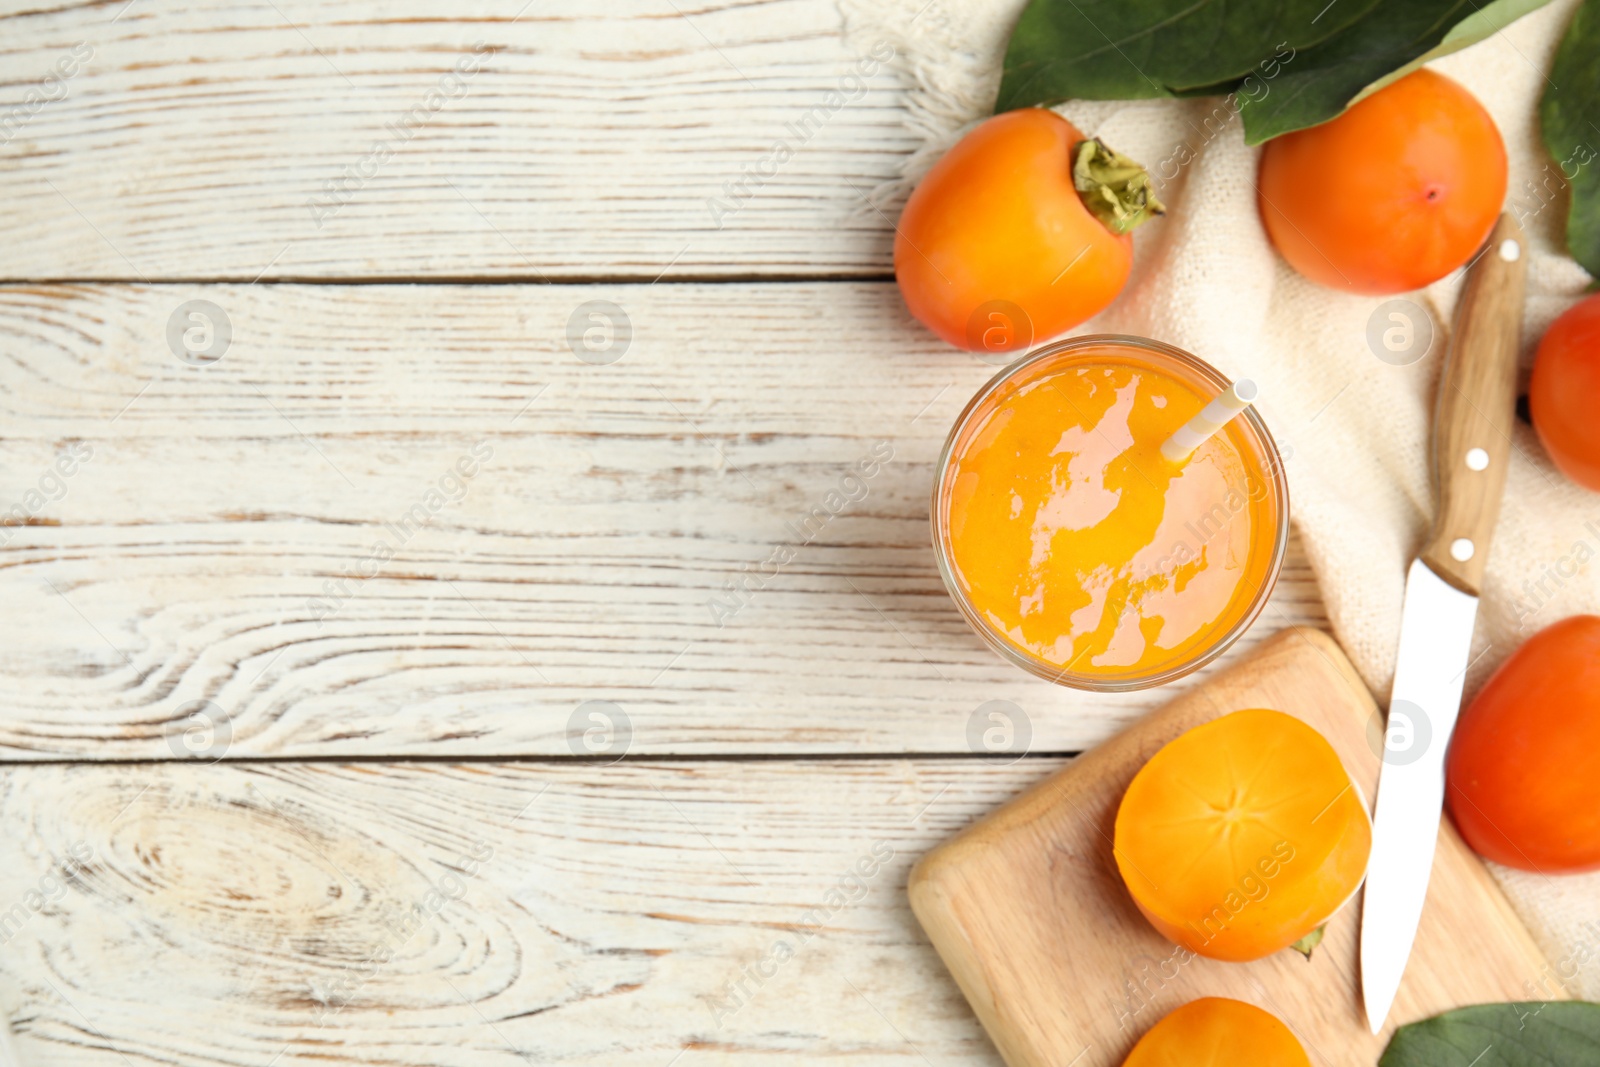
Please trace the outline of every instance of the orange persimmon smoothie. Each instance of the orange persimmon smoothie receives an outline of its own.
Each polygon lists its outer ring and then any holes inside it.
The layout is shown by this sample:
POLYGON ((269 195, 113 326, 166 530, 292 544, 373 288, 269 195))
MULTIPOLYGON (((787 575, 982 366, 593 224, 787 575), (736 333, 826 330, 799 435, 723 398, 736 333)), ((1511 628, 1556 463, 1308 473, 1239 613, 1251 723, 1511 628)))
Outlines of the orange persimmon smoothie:
POLYGON ((1219 653, 1258 613, 1280 565, 1286 533, 1287 496, 1275 447, 1255 412, 1236 418, 1180 463, 1164 459, 1160 446, 1229 384, 1215 371, 1179 350, 1135 338, 1078 338, 1049 348, 1004 373, 973 401, 952 434, 935 497, 936 537, 950 590, 978 631, 1013 661, 1055 681, 1092 688, 1135 688, 1177 677, 1219 653))

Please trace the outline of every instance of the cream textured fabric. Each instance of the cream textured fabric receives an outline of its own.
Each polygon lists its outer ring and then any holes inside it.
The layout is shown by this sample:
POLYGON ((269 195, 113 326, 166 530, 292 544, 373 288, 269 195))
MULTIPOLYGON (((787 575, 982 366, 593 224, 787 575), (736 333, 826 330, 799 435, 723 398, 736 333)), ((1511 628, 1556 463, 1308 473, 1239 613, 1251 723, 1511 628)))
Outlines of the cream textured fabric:
MULTIPOLYGON (((1144 163, 1156 177, 1169 214, 1137 231, 1134 275, 1116 305, 1077 332, 1121 332, 1151 336, 1195 352, 1231 376, 1250 376, 1262 387, 1259 405, 1285 452, 1295 520, 1316 572, 1335 632, 1375 694, 1386 699, 1393 672, 1405 571, 1426 532, 1433 508, 1427 457, 1432 403, 1460 273, 1408 298, 1428 308, 1438 326, 1428 355, 1408 367, 1377 359, 1367 340, 1368 324, 1384 298, 1348 295, 1317 286, 1294 273, 1271 249, 1258 219, 1254 182, 1258 150, 1244 146, 1240 123, 1219 100, 1132 102, 1074 102, 1058 109, 1086 132, 1144 163)), ((1519 422, 1504 509, 1494 538, 1467 682, 1468 698, 1526 636, 1564 616, 1600 610, 1600 495, 1573 485, 1552 467, 1530 427, 1519 422)), ((1575 0, 1558 0, 1494 36, 1433 66, 1466 85, 1491 112, 1504 136, 1510 160, 1510 208, 1517 210, 1531 243, 1522 374, 1524 386, 1536 342, 1550 322, 1581 295, 1590 278, 1562 251, 1563 199, 1541 208, 1561 183, 1538 140, 1537 104, 1557 42, 1575 7, 1575 0)), ((915 180, 956 138, 992 109, 1005 42, 1025 0, 841 0, 852 39, 863 47, 887 39, 909 84, 910 122, 926 144, 908 163, 904 180, 876 191, 880 206, 892 216, 915 180)), ((1571 993, 1600 1001, 1600 875, 1545 876, 1495 869, 1496 876, 1571 993)))

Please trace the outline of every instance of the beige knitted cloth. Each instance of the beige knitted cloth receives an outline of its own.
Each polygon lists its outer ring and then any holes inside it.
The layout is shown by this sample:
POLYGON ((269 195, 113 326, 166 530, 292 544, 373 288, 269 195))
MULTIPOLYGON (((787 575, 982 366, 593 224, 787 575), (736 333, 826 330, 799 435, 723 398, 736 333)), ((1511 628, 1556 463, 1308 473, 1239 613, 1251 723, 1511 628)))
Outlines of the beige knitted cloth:
MULTIPOLYGON (((1438 331, 1428 355, 1404 367, 1378 359, 1367 339, 1369 320, 1384 299, 1338 293, 1303 280, 1275 255, 1258 220, 1254 186, 1258 150, 1244 146, 1240 123, 1214 100, 1073 103, 1059 109, 1081 129, 1142 162, 1156 175, 1169 215, 1137 231, 1134 274, 1116 305, 1077 332, 1122 332, 1155 337, 1199 354, 1229 375, 1253 377, 1261 386, 1260 408, 1285 451, 1296 523, 1310 556, 1337 636, 1376 695, 1386 700, 1393 671, 1405 572, 1429 525, 1433 505, 1427 460, 1431 407, 1460 273, 1408 298, 1430 310, 1438 331)), ((1530 427, 1519 423, 1504 509, 1493 542, 1467 683, 1468 699, 1527 635, 1569 614, 1600 611, 1600 525, 1600 495, 1575 486, 1552 467, 1530 427)), ((1550 200, 1560 181, 1538 140, 1537 105, 1557 42, 1577 0, 1559 0, 1434 67, 1466 85, 1490 111, 1504 136, 1510 160, 1510 200, 1531 242, 1523 359, 1524 386, 1535 343, 1551 321, 1581 295, 1590 278, 1561 248, 1564 200, 1550 200)), ((903 181, 876 191, 880 207, 892 216, 917 177, 969 126, 991 113, 1007 36, 1026 0, 841 0, 853 44, 865 48, 887 40, 908 85, 910 121, 927 146, 910 160, 903 181)), ((1600 874, 1548 877, 1495 868, 1495 874, 1571 994, 1600 1001, 1600 874)))

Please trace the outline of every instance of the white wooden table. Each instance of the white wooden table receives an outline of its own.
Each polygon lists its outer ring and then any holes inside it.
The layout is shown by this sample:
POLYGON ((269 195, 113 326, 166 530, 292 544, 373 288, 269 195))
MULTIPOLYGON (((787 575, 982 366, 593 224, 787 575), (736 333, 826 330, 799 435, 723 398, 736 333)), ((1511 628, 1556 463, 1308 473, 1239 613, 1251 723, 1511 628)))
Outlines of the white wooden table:
MULTIPOLYGON (((863 201, 912 151, 898 76, 883 66, 778 168, 758 165, 864 58, 831 0, 577 0, 343 1, 126 0, 46 6, 10 0, 0 23, 0 404, 1 757, 0 1000, 24 1064, 681 1064, 995 1064, 999 1062, 907 910, 903 879, 917 855, 1161 699, 1077 695, 1008 669, 971 635, 941 588, 927 540, 931 464, 953 415, 994 368, 941 345, 904 313, 891 277, 891 219, 863 201), (984 706, 1009 709, 1023 756, 982 756, 984 706), (887 456, 872 479, 843 480, 874 449, 887 456)), ((1268 613, 1238 653, 1281 626, 1324 622, 1313 578, 1296 546, 1268 613)))

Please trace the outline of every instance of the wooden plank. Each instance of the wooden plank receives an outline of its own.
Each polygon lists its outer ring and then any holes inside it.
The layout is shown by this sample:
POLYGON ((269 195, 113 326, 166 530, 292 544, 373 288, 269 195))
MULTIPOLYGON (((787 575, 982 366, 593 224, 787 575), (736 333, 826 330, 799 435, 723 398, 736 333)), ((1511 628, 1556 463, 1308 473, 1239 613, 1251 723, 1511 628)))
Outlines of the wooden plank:
MULTIPOLYGON (((0 394, 7 431, 0 443, 0 510, 33 525, 0 528, 0 677, 5 693, 0 742, 7 757, 170 758, 193 750, 236 756, 581 754, 593 700, 617 705, 630 719, 632 753, 970 752, 968 724, 988 701, 1010 701, 1033 751, 1079 751, 1171 693, 1093 696, 1041 683, 1002 663, 969 631, 941 587, 928 541, 927 504, 937 452, 957 410, 994 369, 910 327, 891 283, 649 286, 19 286, 0 289, 0 394), (632 318, 633 342, 615 364, 583 363, 564 340, 569 315, 590 300, 612 300, 632 318), (225 309, 233 341, 216 363, 190 366, 170 351, 164 335, 173 312, 196 299, 225 309), (185 741, 195 701, 226 722, 226 742, 185 741), (728 583, 748 580, 749 595, 733 598, 728 583)), ((1287 625, 1324 623, 1312 573, 1297 548, 1252 640, 1287 625)))
POLYGON ((296 0, 259 4, 212 0, 180 5, 118 0, 52 7, 12 3, 0 24, 0 192, 7 206, 7 243, 0 278, 181 279, 472 277, 537 278, 883 274, 890 269, 889 223, 862 199, 914 149, 886 41, 848 41, 832 0, 631 0, 599 10, 583 0, 462 0, 445 18, 422 0, 356 0, 331 6, 296 0))
MULTIPOLYGON (((1364 1067, 1376 1062, 1397 1027, 1468 1005, 1526 999, 1551 970, 1481 861, 1469 851, 1447 820, 1442 824, 1421 925, 1393 1009, 1380 1035, 1371 1034, 1363 1007, 1357 957, 1359 900, 1350 901, 1326 925, 1327 933, 1308 960, 1289 948, 1248 963, 1219 962, 1175 945, 1138 913, 1110 849, 1118 811, 1128 784, 1156 751, 1191 728, 1242 708, 1275 708, 1308 722, 1326 738, 1365 797, 1375 796, 1380 760, 1371 740, 1380 712, 1354 668, 1330 637, 1316 633, 1279 635, 1235 668, 1147 717, 928 855, 911 876, 912 906, 1011 1067, 1038 1067, 1079 1061, 1084 1067, 1117 1067, 1151 1024, 1201 995, 1241 999, 1271 1012, 1294 1032, 1317 1067, 1364 1067)), ((1247 911, 1273 889, 1268 880, 1246 877, 1263 895, 1235 893, 1243 926, 1256 922, 1247 911)), ((1289 858, 1307 842, 1287 840, 1289 858)), ((1224 922, 1234 905, 1217 903, 1224 922)))
POLYGON ((814 1063, 998 1065, 999 1061, 909 913, 903 889, 909 865, 922 851, 1059 763, 941 760, 584 765, 14 766, 0 775, 0 815, 8 829, 0 871, 1 1009, 16 1030, 24 1064, 117 1065, 148 1062, 269 1067, 335 1062, 445 1067, 555 1063, 640 1067, 814 1063))

